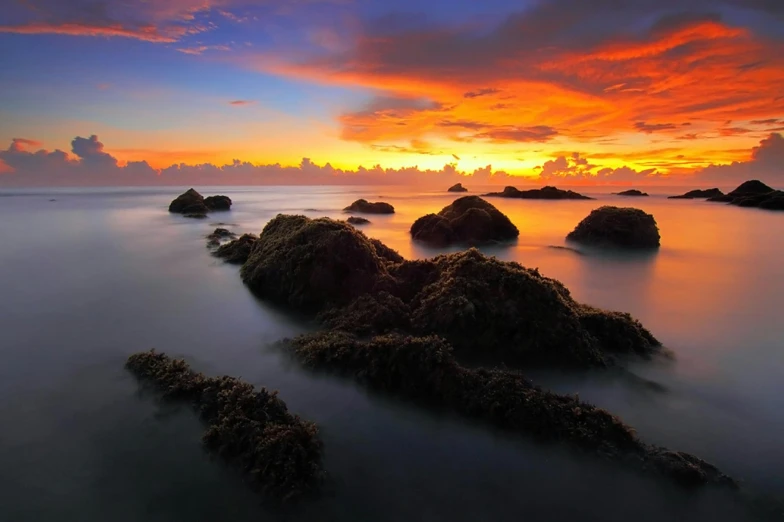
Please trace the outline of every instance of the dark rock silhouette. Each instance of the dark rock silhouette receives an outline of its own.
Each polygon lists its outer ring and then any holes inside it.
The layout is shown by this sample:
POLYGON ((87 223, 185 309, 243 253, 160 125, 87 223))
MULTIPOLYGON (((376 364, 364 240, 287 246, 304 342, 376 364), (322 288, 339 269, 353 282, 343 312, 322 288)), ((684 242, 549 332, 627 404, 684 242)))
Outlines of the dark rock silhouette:
POLYGON ((758 180, 751 180, 745 182, 727 195, 715 197, 711 197, 708 201, 715 202, 724 202, 743 207, 752 207, 770 210, 784 210, 784 192, 770 187, 758 180))
POLYGON ((660 244, 660 237, 657 225, 653 216, 635 208, 624 208, 612 206, 604 206, 594 210, 578 224, 576 228, 567 235, 567 239, 589 245, 617 247, 635 249, 659 248, 660 244))
POLYGON ((219 246, 212 254, 223 259, 228 263, 235 264, 244 264, 248 259, 251 253, 253 247, 258 240, 258 236, 249 234, 245 234, 237 239, 219 246))
POLYGON ((546 199, 551 200, 564 199, 587 200, 594 199, 570 190, 562 190, 552 186, 546 186, 540 189, 533 189, 521 191, 512 186, 506 186, 502 192, 495 192, 486 194, 483 196, 494 197, 514 198, 525 199, 546 199))
POLYGON ((161 353, 150 351, 135 354, 129 357, 125 365, 139 380, 159 391, 163 399, 187 403, 194 407, 207 427, 202 439, 205 447, 243 472, 252 486, 263 493, 283 501, 291 500, 318 487, 324 475, 322 467, 322 445, 317 426, 289 413, 284 402, 277 397, 277 392, 264 389, 255 390, 252 385, 231 377, 209 378, 200 373, 194 373, 183 360, 172 359, 161 353))
POLYGON ((207 216, 206 213, 202 212, 194 211, 192 212, 188 212, 183 214, 183 217, 188 218, 200 219, 204 219, 208 217, 207 216))
POLYGON ((456 183, 455 185, 451 186, 448 190, 448 192, 467 192, 468 190, 464 187, 463 187, 462 183, 456 183))
POLYGON ((236 235, 232 232, 227 229, 223 228, 216 228, 212 233, 207 236, 207 245, 210 247, 215 247, 219 246, 221 241, 227 239, 235 239, 236 235))
POLYGON ((628 190, 616 193, 615 195, 634 197, 646 197, 650 195, 646 193, 636 189, 631 189, 629 190, 628 190))
POLYGON ((205 199, 196 189, 191 188, 184 193, 180 195, 171 202, 169 206, 169 212, 182 214, 188 217, 204 217, 209 211, 229 210, 231 205, 231 200, 226 196, 211 196, 205 199))
POLYGON ((684 194, 675 196, 671 196, 667 199, 702 199, 723 197, 724 195, 722 191, 717 188, 710 188, 712 189, 699 190, 701 189, 693 190, 689 191, 684 194))
POLYGON ((355 225, 361 225, 370 224, 369 220, 362 217, 352 216, 346 219, 346 221, 350 224, 355 225))
POLYGON ((371 203, 364 199, 359 199, 343 210, 343 211, 372 214, 390 214, 394 213, 394 208, 391 204, 384 202, 375 202, 371 203))
POLYGON ((362 340, 345 332, 331 331, 301 336, 286 344, 297 360, 306 367, 328 371, 354 378, 364 385, 377 390, 450 409, 466 417, 473 418, 498 428, 548 441, 558 440, 608 459, 622 462, 644 472, 664 475, 686 486, 718 484, 734 487, 736 483, 713 466, 691 455, 647 444, 639 440, 634 430, 606 411, 571 396, 558 395, 535 386, 518 373, 509 371, 466 368, 457 363, 447 342, 436 336, 417 337, 392 334, 362 340))
POLYGON ((480 244, 510 240, 519 237, 519 231, 511 221, 493 205, 477 196, 466 196, 456 200, 436 214, 429 214, 416 220, 410 230, 413 239, 425 242, 433 246, 442 247, 455 243, 470 244, 480 244))

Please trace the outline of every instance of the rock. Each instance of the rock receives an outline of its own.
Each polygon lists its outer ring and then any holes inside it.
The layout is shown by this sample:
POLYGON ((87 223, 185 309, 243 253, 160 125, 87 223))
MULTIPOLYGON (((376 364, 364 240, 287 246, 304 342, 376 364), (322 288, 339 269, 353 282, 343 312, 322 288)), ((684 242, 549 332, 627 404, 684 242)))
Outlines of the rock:
POLYGON ((346 219, 346 221, 350 224, 355 225, 361 225, 370 224, 369 220, 365 218, 353 216, 352 216, 346 219))
POLYGON ((331 331, 300 336, 286 345, 300 363, 308 368, 342 374, 355 379, 365 386, 397 396, 407 397, 428 405, 447 409, 497 428, 547 441, 562 441, 584 451, 634 467, 641 471, 660 474, 690 486, 707 484, 736 485, 734 481, 709 464, 691 455, 646 444, 637 437, 635 430, 604 410, 570 396, 558 395, 535 386, 517 372, 463 367, 453 357, 450 344, 436 336, 417 337, 394 334, 361 339, 345 332, 331 331))
POLYGON ((745 182, 728 194, 723 196, 712 197, 707 201, 716 202, 724 202, 743 207, 754 207, 769 210, 784 210, 784 192, 772 188, 758 180, 751 180, 745 182))
POLYGON ((206 214, 211 211, 229 210, 231 206, 231 200, 226 196, 211 196, 205 199, 199 192, 192 188, 176 198, 170 203, 169 212, 183 214, 187 217, 196 217, 199 215, 206 214))
POLYGON ((455 243, 472 244, 479 244, 511 240, 519 237, 519 231, 511 221, 493 205, 477 196, 466 196, 456 200, 450 205, 444 208, 437 214, 429 214, 418 219, 412 226, 410 230, 413 239, 425 242, 433 246, 442 247, 455 243))
POLYGON ((631 189, 629 190, 628 190, 616 193, 615 195, 625 196, 636 197, 646 197, 650 195, 646 193, 636 189, 631 189))
POLYGON ((263 388, 256 390, 252 385, 231 377, 208 378, 202 374, 193 372, 183 360, 172 359, 161 353, 150 351, 135 354, 129 357, 126 366, 139 380, 159 391, 163 399, 183 402, 195 407, 207 428, 202 439, 205 447, 246 474, 248 483, 258 490, 278 500, 288 501, 318 488, 324 476, 322 461, 323 446, 317 426, 289 413, 284 402, 277 397, 277 392, 263 388))
POLYGON ((183 214, 183 217, 187 218, 202 219, 207 218, 207 214, 200 212, 191 212, 183 214))
POLYGON ((215 247, 219 246, 221 241, 225 239, 232 239, 236 238, 236 235, 230 231, 224 228, 216 228, 213 233, 212 233, 205 237, 208 239, 207 243, 209 247, 215 247))
POLYGON ((667 199, 695 199, 712 198, 723 197, 724 195, 722 191, 717 188, 712 188, 703 190, 698 189, 689 191, 684 194, 676 196, 671 196, 667 199))
POLYGON ((248 259, 251 253, 253 247, 258 240, 258 236, 249 234, 245 234, 237 239, 219 246, 217 250, 213 252, 214 256, 224 259, 227 263, 236 264, 244 264, 248 259))
POLYGON ((506 186, 502 192, 489 193, 484 195, 490 197, 497 197, 527 199, 545 199, 549 200, 560 199, 589 200, 594 199, 569 190, 562 190, 552 186, 546 186, 540 189, 534 189, 521 191, 512 186, 506 186))
POLYGON ((343 211, 373 214, 394 214, 394 208, 391 204, 384 202, 375 202, 371 203, 364 199, 359 199, 343 210, 343 211))
POLYGON ((658 248, 660 244, 660 237, 657 225, 653 216, 635 208, 623 208, 611 206, 604 206, 594 210, 584 219, 577 226, 574 230, 567 235, 566 239, 590 245, 616 247, 636 249, 658 248))
POLYGON ((460 183, 457 183, 449 188, 447 192, 465 192, 469 191, 460 183))

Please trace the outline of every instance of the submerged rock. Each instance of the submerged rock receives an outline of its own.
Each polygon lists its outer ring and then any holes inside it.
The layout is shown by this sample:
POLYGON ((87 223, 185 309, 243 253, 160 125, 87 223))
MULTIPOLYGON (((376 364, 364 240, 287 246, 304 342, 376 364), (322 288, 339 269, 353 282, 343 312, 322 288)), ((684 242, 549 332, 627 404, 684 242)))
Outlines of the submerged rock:
POLYGON ((251 253, 253 247, 258 240, 258 236, 249 234, 245 234, 237 239, 224 244, 218 247, 212 254, 223 259, 228 263, 235 264, 244 264, 248 259, 251 253))
POLYGON ((208 246, 213 247, 219 246, 221 241, 227 239, 232 239, 237 238, 235 234, 227 229, 223 228, 216 228, 213 232, 206 237, 208 246))
POLYGON ((758 180, 751 180, 745 182, 731 192, 726 195, 717 197, 712 197, 707 201, 718 202, 726 202, 736 206, 747 207, 753 207, 771 210, 784 210, 784 191, 776 190, 770 187, 758 180))
POLYGON ((616 193, 616 195, 634 197, 646 197, 650 195, 646 193, 636 189, 631 189, 629 190, 628 190, 616 193))
POLYGON ((183 214, 183 217, 188 218, 199 219, 203 219, 208 218, 206 214, 202 212, 189 212, 183 214))
POLYGON ((456 200, 436 214, 429 214, 416 220, 410 230, 413 239, 425 242, 434 246, 443 247, 453 243, 476 244, 504 241, 514 239, 519 236, 519 231, 511 221, 493 205, 477 196, 466 196, 456 200))
POLYGON ((533 385, 518 373, 508 371, 466 368, 457 363, 447 342, 435 336, 416 337, 393 334, 362 340, 344 332, 332 331, 301 336, 289 342, 289 346, 295 358, 306 367, 324 370, 352 377, 366 386, 396 395, 416 399, 428 404, 448 408, 464 416, 477 419, 495 427, 548 441, 559 440, 608 459, 626 463, 642 471, 661 474, 687 485, 718 484, 735 485, 734 481, 709 464, 691 455, 646 444, 639 440, 634 430, 606 411, 573 397, 554 394, 533 385))
POLYGON ((540 199, 555 200, 560 199, 583 200, 591 200, 591 198, 570 190, 562 190, 552 186, 546 186, 540 189, 533 189, 521 191, 512 186, 506 186, 502 192, 495 192, 486 194, 483 196, 494 197, 514 198, 525 199, 540 199))
POLYGON ((693 199, 716 198, 723 197, 724 195, 720 189, 716 188, 712 188, 710 189, 703 189, 705 190, 698 189, 689 191, 684 194, 675 196, 671 196, 667 199, 693 199))
POLYGON ((369 220, 365 218, 355 216, 351 216, 346 220, 349 224, 356 225, 361 225, 370 224, 369 220))
POLYGON ((467 192, 468 190, 464 187, 463 187, 462 183, 457 183, 451 187, 446 191, 451 192, 467 192))
POLYGON ((209 378, 200 373, 193 372, 183 360, 172 359, 161 353, 150 351, 131 355, 126 363, 126 368, 142 381, 157 389, 164 399, 185 402, 194 407, 207 427, 202 439, 205 447, 242 471, 252 486, 264 493, 286 502, 315 489, 323 478, 322 457, 322 445, 316 425, 289 413, 284 402, 277 397, 277 392, 264 389, 255 390, 252 385, 231 377, 209 378))
POLYGON ((211 196, 205 199, 196 189, 191 188, 184 193, 180 195, 171 202, 169 206, 169 212, 183 214, 187 217, 200 217, 211 211, 225 210, 229 210, 231 205, 231 200, 226 196, 211 196))
POLYGON ((574 230, 567 235, 567 239, 585 244, 636 249, 656 248, 660 246, 660 237, 657 225, 653 216, 639 209, 610 206, 604 206, 594 210, 584 219, 577 226, 574 230))
POLYGON ((375 202, 371 203, 364 199, 359 199, 343 210, 343 211, 373 214, 394 214, 394 208, 391 204, 384 202, 375 202))

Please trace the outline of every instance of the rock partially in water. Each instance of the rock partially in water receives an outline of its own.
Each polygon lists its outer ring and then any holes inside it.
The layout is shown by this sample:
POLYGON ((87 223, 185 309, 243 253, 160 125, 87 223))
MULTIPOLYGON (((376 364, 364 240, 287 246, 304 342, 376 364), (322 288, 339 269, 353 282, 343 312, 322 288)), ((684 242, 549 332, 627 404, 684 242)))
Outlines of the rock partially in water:
POLYGON ((236 235, 232 232, 227 229, 223 228, 216 228, 213 232, 206 237, 208 246, 213 247, 219 246, 222 240, 231 239, 235 239, 236 235))
POLYGON ((256 390, 252 385, 232 377, 209 378, 200 373, 194 373, 183 360, 173 359, 162 353, 150 351, 135 354, 129 357, 126 366, 138 379, 159 391, 163 399, 184 402, 194 407, 207 427, 202 439, 205 447, 239 469, 253 487, 265 494, 282 501, 292 500, 317 488, 323 478, 322 457, 323 448, 317 426, 289 413, 284 402, 277 397, 277 392, 263 388, 256 390))
POLYGON ((176 213, 185 213, 188 208, 194 205, 203 205, 204 200, 203 196, 194 189, 190 188, 184 193, 180 195, 171 202, 169 208, 169 212, 176 213))
POLYGON ((212 254, 223 259, 228 263, 235 264, 244 264, 248 259, 251 253, 253 247, 258 240, 258 236, 250 234, 245 234, 237 239, 219 246, 212 254))
POLYGON ((625 463, 641 471, 662 474, 688 486, 708 484, 736 485, 734 481, 709 464, 691 455, 646 444, 639 440, 634 430, 606 411, 573 397, 554 394, 533 385, 517 372, 466 368, 457 363, 447 342, 436 336, 417 337, 392 334, 363 340, 344 332, 330 331, 301 336, 287 343, 294 357, 304 366, 348 376, 373 389, 450 409, 466 417, 477 419, 497 428, 547 441, 561 441, 604 458, 625 463))
POLYGON ((367 219, 362 217, 352 216, 346 219, 346 221, 350 224, 357 226, 358 225, 364 225, 372 223, 367 219))
POLYGON ((589 245, 617 247, 632 249, 645 249, 658 248, 660 244, 660 237, 657 225, 653 216, 639 209, 610 206, 604 206, 594 210, 584 219, 577 226, 574 230, 567 235, 567 239, 589 245))
POLYGON ((646 193, 636 189, 631 189, 629 190, 628 190, 616 193, 615 195, 634 197, 646 197, 650 195, 646 193))
POLYGON ((532 189, 522 191, 512 186, 506 186, 502 192, 496 192, 485 194, 484 196, 524 199, 569 200, 589 200, 594 199, 570 190, 562 190, 552 186, 546 186, 540 189, 532 189))
POLYGON ((384 202, 369 202, 364 199, 359 199, 343 210, 343 211, 372 214, 394 214, 394 208, 391 204, 384 202))
POLYGON ((466 196, 456 200, 450 205, 444 208, 437 214, 429 214, 416 220, 410 230, 413 239, 425 242, 433 246, 442 247, 455 243, 468 244, 481 244, 511 240, 519 237, 519 231, 508 217, 491 204, 477 196, 466 196))
POLYGON ((770 187, 758 180, 751 180, 745 182, 731 192, 724 196, 718 197, 712 197, 707 201, 718 202, 726 202, 736 206, 760 208, 770 210, 784 210, 784 191, 776 190, 770 187))
POLYGON ((696 199, 719 198, 724 196, 724 194, 720 189, 716 188, 712 188, 710 189, 703 189, 705 190, 698 189, 689 191, 681 195, 671 196, 667 199, 696 199))
POLYGON ((462 183, 456 183, 455 185, 451 186, 448 190, 448 192, 468 192, 467 188, 463 187, 462 183))
POLYGON ((230 210, 232 204, 232 200, 228 196, 222 195, 216 195, 214 196, 210 196, 204 199, 204 203, 210 211, 226 211, 230 210))
POLYGON ((211 196, 205 199, 196 189, 191 188, 184 193, 180 195, 171 202, 169 208, 169 212, 183 214, 187 217, 199 217, 206 214, 211 211, 229 210, 231 205, 231 200, 226 196, 211 196))

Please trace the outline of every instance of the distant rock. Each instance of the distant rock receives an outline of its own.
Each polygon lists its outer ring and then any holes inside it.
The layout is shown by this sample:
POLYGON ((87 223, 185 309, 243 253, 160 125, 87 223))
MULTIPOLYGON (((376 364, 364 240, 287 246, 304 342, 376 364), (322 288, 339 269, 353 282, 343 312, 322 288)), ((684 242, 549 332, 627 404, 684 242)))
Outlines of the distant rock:
POLYGON ((594 210, 584 219, 577 226, 574 230, 567 235, 567 239, 584 244, 635 249, 658 248, 660 244, 660 237, 657 225, 653 216, 635 208, 623 208, 612 206, 604 206, 594 210))
POLYGON ((546 186, 540 189, 533 189, 521 191, 512 186, 506 186, 502 192, 495 192, 486 194, 483 196, 492 197, 517 198, 522 199, 536 199, 559 200, 563 199, 578 200, 589 200, 594 199, 570 190, 562 190, 552 186, 546 186))
POLYGON ((710 189, 701 190, 699 189, 690 191, 684 194, 675 196, 671 196, 667 199, 695 199, 716 198, 723 197, 724 193, 717 188, 712 188, 710 189))
POLYGON ((384 202, 375 202, 371 203, 364 199, 359 199, 343 210, 345 211, 372 214, 392 214, 395 212, 394 208, 391 204, 384 202))
POLYGON ((636 189, 632 189, 624 191, 620 192, 614 194, 616 195, 622 196, 637 197, 646 197, 650 195, 646 193, 636 189))
POLYGON ((770 187, 758 180, 751 180, 745 182, 728 194, 723 196, 712 197, 707 201, 716 202, 724 202, 743 207, 751 207, 769 210, 784 210, 784 191, 776 190, 770 187))
POLYGON ((228 263, 235 264, 244 264, 248 259, 251 253, 253 247, 258 240, 258 236, 248 234, 244 234, 239 238, 219 246, 212 254, 222 259, 228 263))
POLYGON ((466 196, 456 200, 450 205, 444 208, 437 214, 429 214, 416 220, 410 230, 413 239, 425 242, 433 246, 442 247, 455 243, 470 244, 478 244, 509 240, 519 237, 519 231, 509 218, 488 202, 477 196, 466 196))
POLYGON ((466 192, 469 190, 464 187, 463 187, 462 183, 457 183, 449 188, 447 192, 466 192))
POLYGON ((183 217, 188 218, 199 219, 203 219, 208 218, 206 214, 202 212, 189 212, 183 214, 183 217))
POLYGON ((231 199, 226 196, 212 196, 205 199, 199 192, 192 188, 173 200, 169 206, 169 212, 183 214, 187 217, 204 217, 208 212, 213 211, 230 210, 231 204, 231 199))
POLYGON ((224 228, 216 228, 211 234, 207 236, 207 245, 211 247, 216 247, 220 245, 221 240, 230 239, 236 238, 236 235, 232 232, 224 228))
POLYGON ((355 225, 364 225, 372 223, 367 219, 362 217, 352 216, 346 219, 346 221, 350 224, 355 225))

